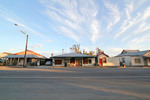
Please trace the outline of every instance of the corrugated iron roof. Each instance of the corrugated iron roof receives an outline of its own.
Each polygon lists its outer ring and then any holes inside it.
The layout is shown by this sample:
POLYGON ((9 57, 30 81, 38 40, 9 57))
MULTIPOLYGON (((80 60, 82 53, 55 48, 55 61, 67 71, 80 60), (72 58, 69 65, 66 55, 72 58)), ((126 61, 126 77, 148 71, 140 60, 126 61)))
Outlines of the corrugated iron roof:
POLYGON ((74 57, 81 57, 86 58, 84 57, 88 58, 92 58, 96 56, 82 54, 78 53, 67 53, 65 54, 54 56, 51 58, 62 58, 71 57, 69 58, 74 57))
POLYGON ((146 50, 144 51, 140 51, 136 52, 138 51, 132 52, 134 51, 131 52, 123 53, 116 56, 116 57, 125 56, 142 56, 149 51, 150 51, 150 50, 146 50))
MULTIPOLYGON (((35 51, 29 50, 27 50, 26 55, 27 58, 48 58, 44 56, 34 52, 35 51)), ((15 54, 5 56, 4 58, 24 58, 25 51, 21 51, 23 52, 13 53, 15 54)))
POLYGON ((139 52, 139 50, 123 50, 121 53, 121 54, 126 53, 132 53, 139 52))
MULTIPOLYGON (((4 57, 2 58, 24 58, 24 55, 8 55, 4 57)), ((44 58, 46 57, 42 57, 34 55, 26 55, 27 58, 44 58)))
MULTIPOLYGON (((27 50, 26 54, 28 55, 32 55, 41 56, 43 56, 39 54, 34 52, 35 51, 29 50, 27 50)), ((21 51, 23 52, 14 53, 13 55, 24 55, 25 53, 25 51, 21 51)))

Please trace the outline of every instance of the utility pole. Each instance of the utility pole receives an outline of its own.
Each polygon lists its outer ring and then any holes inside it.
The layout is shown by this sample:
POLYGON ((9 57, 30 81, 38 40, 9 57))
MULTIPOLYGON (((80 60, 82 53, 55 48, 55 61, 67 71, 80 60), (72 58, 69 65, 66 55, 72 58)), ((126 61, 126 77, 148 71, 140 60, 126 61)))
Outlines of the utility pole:
POLYGON ((26 42, 25 51, 24 60, 23 67, 26 67, 27 63, 27 59, 26 55, 27 51, 28 40, 28 36, 27 34, 26 42))
MULTIPOLYGON (((28 39, 28 33, 27 35, 24 31, 20 30, 18 30, 27 36, 26 38, 26 42, 25 51, 24 58, 23 67, 27 67, 27 59, 26 55, 27 51, 28 39)), ((19 27, 18 24, 16 24, 14 25, 19 27)))

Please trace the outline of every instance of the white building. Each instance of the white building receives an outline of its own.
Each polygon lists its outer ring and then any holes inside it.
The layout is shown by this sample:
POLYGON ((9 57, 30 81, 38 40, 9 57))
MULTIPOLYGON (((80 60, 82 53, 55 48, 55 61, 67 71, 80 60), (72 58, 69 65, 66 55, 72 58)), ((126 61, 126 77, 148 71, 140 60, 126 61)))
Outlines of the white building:
POLYGON ((99 66, 120 66, 120 62, 118 58, 113 57, 109 57, 107 54, 103 53, 98 53, 97 56, 97 61, 99 66))
POLYGON ((117 55, 116 58, 119 58, 121 63, 121 64, 125 64, 127 66, 150 66, 150 50, 141 51, 137 50, 124 50, 120 53, 122 54, 117 55))

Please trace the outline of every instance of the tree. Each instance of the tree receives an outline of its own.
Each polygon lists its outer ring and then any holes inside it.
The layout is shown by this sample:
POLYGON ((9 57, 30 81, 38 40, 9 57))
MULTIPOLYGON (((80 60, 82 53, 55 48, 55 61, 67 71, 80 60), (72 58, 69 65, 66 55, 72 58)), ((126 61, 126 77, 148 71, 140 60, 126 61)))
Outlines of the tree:
POLYGON ((89 51, 89 53, 87 53, 87 50, 86 52, 84 48, 83 50, 83 54, 90 55, 94 55, 95 51, 89 51))
POLYGON ((94 55, 95 52, 93 51, 89 51, 88 55, 94 55))
POLYGON ((83 54, 88 54, 87 51, 86 52, 84 48, 83 50, 83 54))
POLYGON ((103 51, 97 47, 96 49, 96 53, 99 54, 104 53, 104 51, 103 51))
POLYGON ((78 45, 73 45, 72 48, 69 49, 73 52, 79 53, 83 53, 80 51, 80 44, 76 44, 78 45))

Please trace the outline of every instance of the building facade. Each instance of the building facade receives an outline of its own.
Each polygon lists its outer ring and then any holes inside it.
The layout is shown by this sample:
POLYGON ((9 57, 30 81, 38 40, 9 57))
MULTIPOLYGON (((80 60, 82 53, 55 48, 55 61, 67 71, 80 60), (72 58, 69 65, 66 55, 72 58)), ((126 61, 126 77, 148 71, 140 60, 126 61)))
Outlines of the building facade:
POLYGON ((57 56, 53 56, 52 58, 53 62, 53 66, 94 66, 95 64, 95 56, 82 54, 80 53, 69 53, 60 55, 57 56))
MULTIPOLYGON (((44 56, 39 54, 34 52, 35 51, 27 50, 26 56, 27 60, 27 66, 35 66, 44 65, 45 63, 45 59, 48 59, 44 56)), ((4 58, 6 62, 5 61, 6 65, 10 65, 11 67, 11 65, 18 66, 22 66, 24 61, 24 57, 25 51, 23 51, 21 52, 16 53, 9 55, 8 55, 4 57, 2 58, 4 58)))
POLYGON ((120 59, 120 63, 123 65, 124 64, 127 66, 150 66, 150 50, 141 51, 139 50, 124 50, 120 53, 122 54, 117 55, 116 57, 120 59))
POLYGON ((97 56, 97 62, 99 66, 120 66, 120 62, 118 58, 113 57, 109 57, 107 54, 103 53, 98 53, 97 56))

